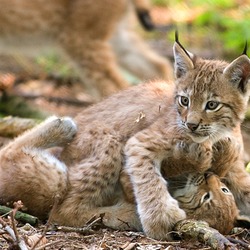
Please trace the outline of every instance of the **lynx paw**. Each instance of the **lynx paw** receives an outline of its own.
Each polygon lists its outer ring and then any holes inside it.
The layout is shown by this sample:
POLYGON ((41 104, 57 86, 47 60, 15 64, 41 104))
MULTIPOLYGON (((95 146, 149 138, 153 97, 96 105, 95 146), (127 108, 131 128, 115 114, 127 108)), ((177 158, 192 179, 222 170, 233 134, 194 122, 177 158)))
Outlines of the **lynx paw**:
POLYGON ((226 138, 222 140, 221 140, 214 144, 213 149, 213 160, 212 164, 211 171, 215 172, 218 175, 222 177, 228 172, 229 172, 232 167, 233 169, 236 164, 237 166, 237 161, 241 161, 241 154, 242 146, 238 141, 233 138, 226 138))
POLYGON ((75 123, 72 118, 68 117, 62 117, 64 118, 59 118, 57 122, 58 122, 58 128, 61 133, 65 136, 65 139, 71 141, 75 135, 77 131, 77 127, 75 123))
POLYGON ((187 162, 193 165, 194 166, 194 170, 199 172, 203 172, 209 169, 211 165, 212 159, 212 146, 210 145, 194 143, 195 142, 186 142, 182 140, 176 140, 175 143, 173 154, 174 158, 180 160, 181 158, 183 162, 187 162))
POLYGON ((75 123, 72 118, 68 117, 65 117, 59 118, 55 116, 52 116, 45 120, 45 122, 40 126, 44 126, 44 131, 48 130, 47 131, 48 134, 51 134, 51 137, 54 137, 55 140, 57 140, 57 145, 59 145, 63 143, 66 143, 72 140, 77 131, 77 127, 75 123))
POLYGON ((184 210, 180 209, 176 200, 171 197, 168 198, 166 207, 163 212, 155 209, 154 213, 149 217, 145 218, 142 215, 141 218, 142 222, 144 231, 147 236, 156 239, 167 240, 171 239, 170 231, 171 232, 173 227, 176 223, 177 222, 186 218, 186 214, 185 214, 184 210))
POLYGON ((228 156, 235 155, 239 155, 241 150, 242 145, 236 140, 233 138, 224 138, 213 145, 213 152, 215 160, 218 156, 219 159, 221 156, 221 152, 223 152, 223 154, 228 156))
POLYGON ((77 127, 75 123, 72 118, 68 117, 64 117, 60 119, 63 132, 65 132, 69 137, 73 137, 76 133, 77 131, 77 127))

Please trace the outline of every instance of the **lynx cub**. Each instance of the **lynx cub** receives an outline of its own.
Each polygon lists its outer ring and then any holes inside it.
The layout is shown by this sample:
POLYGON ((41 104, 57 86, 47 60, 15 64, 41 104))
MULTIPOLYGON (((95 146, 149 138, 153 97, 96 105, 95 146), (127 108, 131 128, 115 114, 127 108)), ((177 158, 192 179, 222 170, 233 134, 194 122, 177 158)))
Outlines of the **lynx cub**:
MULTIPOLYGON (((239 215, 239 211, 236 205, 233 195, 226 185, 221 181, 219 176, 218 176, 209 171, 209 173, 199 174, 194 174, 182 175, 170 178, 166 177, 170 194, 178 201, 179 207, 185 211, 188 219, 193 219, 206 221, 209 225, 224 234, 228 234, 235 226, 241 226, 250 228, 250 218, 239 215)), ((120 177, 120 181, 123 186, 124 193, 126 201, 133 203, 135 202, 135 198, 133 192, 132 184, 129 179, 129 176, 123 172, 120 177)), ((164 172, 162 176, 165 176, 164 172)))
POLYGON ((77 126, 77 132, 71 143, 70 141, 76 129, 72 121, 68 119, 52 119, 19 137, 0 151, 0 196, 3 201, 21 199, 32 213, 43 216, 50 210, 55 195, 61 196, 61 200, 53 216, 54 221, 64 225, 81 226, 94 215, 104 213, 103 221, 108 226, 118 229, 126 229, 131 228, 144 231, 146 235, 159 239, 167 239, 173 226, 177 221, 186 217, 185 213, 178 205, 177 200, 172 197, 168 190, 166 178, 189 173, 203 173, 209 170, 220 176, 224 176, 227 184, 234 196, 238 207, 243 214, 250 216, 250 177, 244 169, 242 158, 243 149, 240 128, 248 102, 248 81, 250 74, 250 62, 245 53, 230 63, 213 60, 204 60, 186 51, 176 38, 174 48, 176 83, 172 84, 160 81, 137 86, 119 93, 85 110, 74 119, 77 126), (128 202, 120 180, 122 172, 129 176, 135 199, 135 203, 128 202), (66 143, 60 161, 49 155, 44 148, 66 143))
POLYGON ((224 234, 228 234, 235 226, 250 227, 250 219, 244 216, 239 216, 239 211, 235 203, 235 200, 231 192, 223 182, 221 182, 219 177, 211 173, 207 173, 203 175, 199 174, 190 174, 187 176, 181 176, 178 178, 173 178, 169 180, 169 190, 173 197, 178 200, 180 208, 184 209, 188 218, 206 221, 212 227, 224 234))
POLYGON ((93 95, 97 99, 115 92, 128 86, 128 84, 123 78, 118 67, 117 61, 119 58, 119 64, 142 79, 149 79, 160 77, 167 79, 172 79, 172 68, 168 60, 156 54, 131 27, 130 16, 135 14, 135 7, 139 13, 147 13, 149 10, 148 0, 100 0, 96 1, 90 0, 55 0, 51 1, 37 0, 22 0, 10 2, 7 0, 0 0, 0 49, 5 52, 9 49, 11 53, 20 52, 30 53, 35 50, 40 50, 48 47, 55 49, 60 53, 71 59, 72 63, 76 66, 88 92, 93 95))

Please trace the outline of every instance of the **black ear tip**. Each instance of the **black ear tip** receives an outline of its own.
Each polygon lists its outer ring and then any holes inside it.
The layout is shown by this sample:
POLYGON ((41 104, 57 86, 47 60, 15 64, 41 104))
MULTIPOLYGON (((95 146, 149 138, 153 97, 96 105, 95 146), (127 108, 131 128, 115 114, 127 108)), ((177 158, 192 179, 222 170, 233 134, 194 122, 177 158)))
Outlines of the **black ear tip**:
POLYGON ((177 28, 175 31, 175 42, 179 43, 179 36, 177 28))
POLYGON ((248 44, 246 40, 245 45, 242 55, 247 55, 248 44))

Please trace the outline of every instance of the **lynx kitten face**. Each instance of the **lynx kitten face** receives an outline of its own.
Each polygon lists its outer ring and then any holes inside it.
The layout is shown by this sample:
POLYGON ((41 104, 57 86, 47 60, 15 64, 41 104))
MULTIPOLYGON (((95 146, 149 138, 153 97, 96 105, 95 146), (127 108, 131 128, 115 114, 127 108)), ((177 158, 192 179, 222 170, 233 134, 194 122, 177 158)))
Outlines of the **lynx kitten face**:
MULTIPOLYGON (((170 191, 173 197, 177 199, 180 207, 185 210, 188 218, 199 220, 203 220, 209 223, 210 226, 218 230, 224 234, 228 234, 238 222, 240 225, 240 221, 244 219, 241 218, 232 193, 225 184, 221 182, 219 177, 211 173, 202 175, 196 174, 191 174, 186 177, 184 176, 179 177, 171 179, 169 183, 170 191)), ((250 224, 250 219, 248 223, 250 224)))
MULTIPOLYGON (((200 203, 205 210, 212 200, 205 188, 210 182, 218 187, 213 193, 214 198, 218 193, 221 203, 216 203, 212 210, 216 214, 221 213, 223 207, 228 208, 228 198, 235 202, 241 213, 250 216, 250 175, 244 170, 243 153, 243 146, 240 127, 248 101, 248 80, 250 76, 250 61, 246 55, 242 55, 230 63, 213 60, 203 60, 186 51, 177 40, 174 47, 176 83, 172 84, 160 81, 139 85, 112 96, 78 114, 74 121, 76 125, 68 119, 48 121, 19 137, 0 151, 0 201, 22 200, 33 213, 45 217, 53 205, 54 196, 62 197, 52 217, 56 223, 81 227, 95 215, 104 214, 103 221, 106 226, 117 229, 142 230, 147 236, 158 239, 169 239, 174 224, 192 214, 198 219, 206 219, 202 209, 196 204, 200 203), (197 174, 204 175, 208 170, 224 178, 226 184, 235 198, 226 193, 226 187, 221 188, 212 177, 205 178, 206 183, 190 190, 194 198, 192 213, 183 205, 190 196, 190 192, 184 192, 179 204, 169 191, 177 187, 172 181, 168 184, 167 179, 180 175, 197 174), (60 160, 50 159, 46 148, 59 145, 64 147, 60 160), (133 193, 133 202, 128 202, 126 192, 133 193), (122 180, 123 173, 129 178, 122 180)), ((231 223, 235 219, 236 211, 224 219, 231 223)), ((209 221, 213 226, 215 221, 209 221)), ((219 226, 223 226, 222 221, 219 226)))
POLYGON ((249 95, 247 84, 249 68, 249 60, 247 56, 243 55, 238 58, 229 65, 227 63, 219 61, 204 60, 196 57, 187 51, 177 42, 174 47, 177 82, 176 83, 176 93, 175 98, 177 110, 179 115, 178 120, 178 125, 183 132, 191 138, 194 142, 201 143, 209 139, 214 143, 223 137, 243 119, 249 95))

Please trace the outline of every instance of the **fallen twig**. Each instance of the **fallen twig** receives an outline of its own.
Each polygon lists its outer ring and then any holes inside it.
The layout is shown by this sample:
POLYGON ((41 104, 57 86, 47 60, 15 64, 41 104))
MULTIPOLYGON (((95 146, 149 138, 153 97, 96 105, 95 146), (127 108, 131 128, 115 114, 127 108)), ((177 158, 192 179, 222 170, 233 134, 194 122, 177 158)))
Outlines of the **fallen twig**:
MULTIPOLYGON (((28 223, 33 226, 37 224, 38 222, 38 218, 34 216, 18 211, 16 211, 15 216, 14 216, 16 220, 19 220, 25 223, 28 223)), ((4 206, 0 206, 0 215, 7 214, 11 213, 12 209, 8 207, 4 206)))
POLYGON ((241 240, 236 239, 229 236, 225 237, 231 242, 235 244, 237 244, 247 249, 250 249, 250 244, 247 243, 241 240))
POLYGON ((13 241, 13 243, 19 247, 20 249, 21 250, 28 250, 27 245, 26 247, 25 241, 21 238, 19 236, 16 227, 14 219, 15 214, 20 207, 20 204, 22 203, 17 203, 16 202, 15 207, 11 212, 10 214, 11 218, 11 221, 13 229, 0 217, 0 223, 5 231, 7 233, 8 233, 13 241))
POLYGON ((21 118, 9 116, 8 117, 2 118, 0 120, 0 135, 8 137, 8 136, 13 137, 18 135, 29 129, 33 128, 34 126, 38 124, 38 121, 34 119, 25 118, 21 118))
POLYGON ((61 240, 57 240, 57 241, 50 242, 35 248, 35 250, 42 250, 46 248, 47 247, 54 245, 56 245, 56 244, 61 242, 61 240))
POLYGON ((86 235, 87 234, 91 234, 95 231, 92 230, 92 227, 98 225, 102 220, 103 216, 101 214, 99 218, 98 216, 96 219, 96 216, 95 216, 89 220, 90 221, 86 223, 86 226, 80 228, 64 226, 57 226, 57 228, 59 231, 68 232, 74 232, 86 235))
POLYGON ((71 98, 66 98, 50 96, 47 96, 35 94, 19 94, 19 96, 24 97, 26 99, 32 99, 30 100, 37 99, 43 99, 49 102, 53 102, 61 104, 62 103, 70 105, 82 107, 86 107, 92 105, 94 102, 86 100, 87 101, 81 100, 79 100, 71 98))
POLYGON ((208 223, 207 223, 203 221, 197 221, 193 220, 189 219, 191 220, 184 220, 177 222, 174 229, 179 236, 184 239, 195 239, 211 247, 211 249, 220 250, 235 250, 237 249, 235 245, 230 242, 226 237, 221 234, 216 230, 210 227, 209 227, 208 223))
POLYGON ((19 234, 18 234, 15 221, 15 216, 19 209, 21 209, 23 207, 23 203, 20 201, 15 202, 13 203, 14 207, 11 211, 10 214, 12 226, 12 228, 14 232, 16 239, 17 242, 20 242, 19 234))
POLYGON ((54 199, 54 203, 52 209, 51 209, 49 217, 45 227, 43 230, 42 234, 40 235, 38 239, 33 245, 30 250, 34 250, 38 245, 40 247, 39 243, 40 244, 42 240, 46 239, 45 236, 49 226, 51 222, 51 220, 55 211, 57 208, 60 198, 60 196, 56 195, 54 199))

